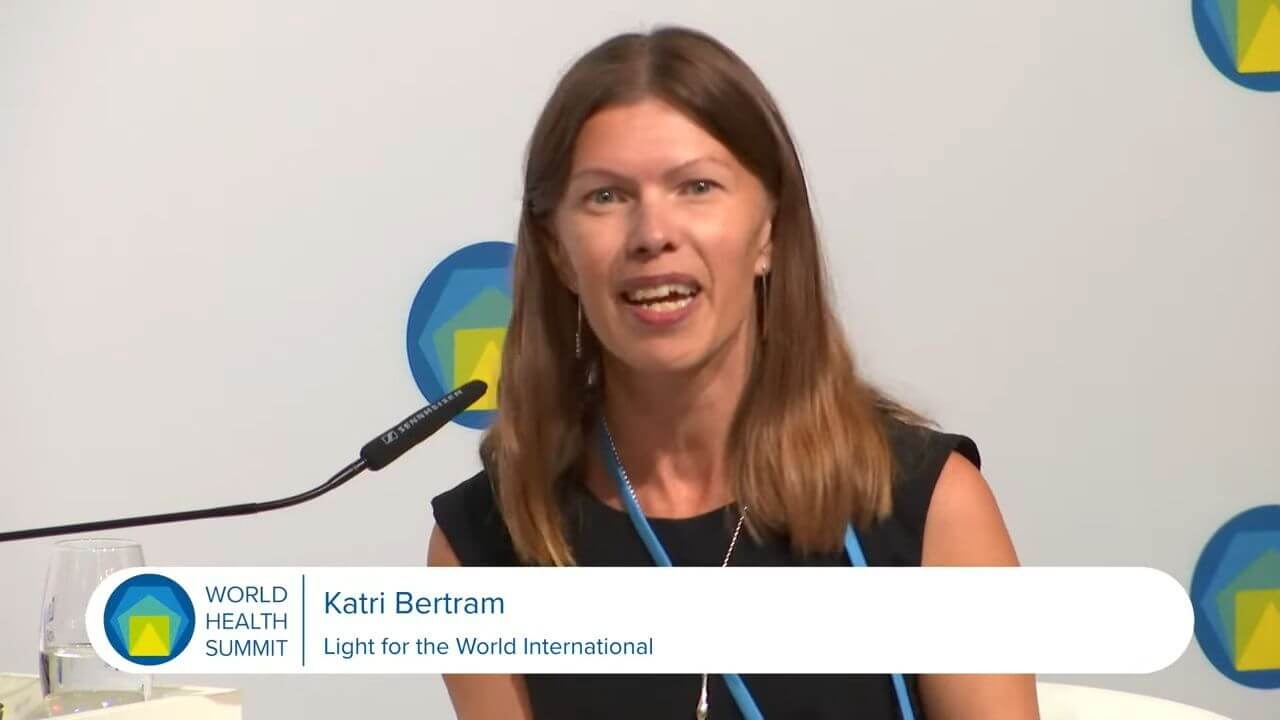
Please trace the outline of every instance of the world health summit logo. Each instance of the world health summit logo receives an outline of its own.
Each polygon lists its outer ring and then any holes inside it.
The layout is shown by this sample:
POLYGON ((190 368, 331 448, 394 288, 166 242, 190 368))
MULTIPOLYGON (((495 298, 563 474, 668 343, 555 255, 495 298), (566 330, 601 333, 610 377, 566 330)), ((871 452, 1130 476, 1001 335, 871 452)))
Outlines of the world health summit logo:
POLYGON ((1193 21, 1200 44, 1215 67, 1235 83, 1254 90, 1267 91, 1280 90, 1280 0, 1192 0, 1193 21))
POLYGON ((126 659, 141 665, 158 665, 172 660, 186 648, 193 636, 195 612, 190 597, 183 588, 170 578, 157 574, 140 574, 124 581, 110 594, 105 607, 104 619, 107 638, 116 652, 126 659))
POLYGON ((433 402, 469 380, 480 379, 488 384, 487 393, 454 420, 469 428, 484 429, 492 423, 497 405, 502 349, 512 307, 511 266, 515 245, 504 242, 484 242, 463 247, 450 255, 430 272, 419 289, 410 310, 407 334, 407 348, 411 373, 424 398, 433 402))
POLYGON ((1256 688, 1280 688, 1280 504, 1253 508, 1232 518, 1213 536, 1203 552, 1193 574, 1191 593, 1195 616, 1195 634, 1198 642, 1211 663, 1228 678, 1243 685, 1256 688))

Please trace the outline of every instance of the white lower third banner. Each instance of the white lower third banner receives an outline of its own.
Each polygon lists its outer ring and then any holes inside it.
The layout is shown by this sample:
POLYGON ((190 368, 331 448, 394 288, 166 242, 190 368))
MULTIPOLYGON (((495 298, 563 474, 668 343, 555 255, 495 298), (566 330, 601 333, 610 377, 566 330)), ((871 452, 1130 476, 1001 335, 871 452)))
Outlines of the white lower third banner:
POLYGON ((1186 650, 1193 634, 1193 612, 1185 590, 1169 574, 1146 568, 276 568, 181 567, 129 569, 109 576, 94 592, 85 618, 94 649, 110 664, 126 671, 154 673, 879 673, 1150 673, 1170 665, 1186 650))

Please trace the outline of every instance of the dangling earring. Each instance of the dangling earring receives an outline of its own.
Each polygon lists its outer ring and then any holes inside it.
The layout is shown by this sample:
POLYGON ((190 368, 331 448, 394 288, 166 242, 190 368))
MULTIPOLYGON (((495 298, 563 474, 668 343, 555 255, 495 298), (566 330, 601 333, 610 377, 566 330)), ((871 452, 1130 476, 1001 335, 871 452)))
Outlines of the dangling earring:
POLYGON ((768 273, 769 269, 767 265, 763 270, 759 277, 761 282, 761 310, 760 333, 761 340, 765 340, 767 335, 768 299, 768 273))
MULTIPOLYGON (((582 349, 582 309, 581 300, 579 296, 577 312, 577 328, 575 336, 575 358, 580 362, 583 356, 582 349)), ((598 382, 598 358, 586 367, 585 384, 588 389, 595 389, 598 382)))

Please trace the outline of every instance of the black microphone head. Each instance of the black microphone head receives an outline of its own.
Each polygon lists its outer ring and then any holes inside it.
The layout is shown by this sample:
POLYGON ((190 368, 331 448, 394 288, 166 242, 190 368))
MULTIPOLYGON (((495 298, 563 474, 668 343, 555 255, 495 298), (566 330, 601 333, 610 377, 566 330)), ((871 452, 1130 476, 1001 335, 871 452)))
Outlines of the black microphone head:
POLYGON ((482 380, 472 380, 449 393, 444 397, 405 419, 400 423, 364 445, 359 454, 368 469, 376 471, 389 464, 411 448, 424 440, 481 398, 489 387, 482 380))

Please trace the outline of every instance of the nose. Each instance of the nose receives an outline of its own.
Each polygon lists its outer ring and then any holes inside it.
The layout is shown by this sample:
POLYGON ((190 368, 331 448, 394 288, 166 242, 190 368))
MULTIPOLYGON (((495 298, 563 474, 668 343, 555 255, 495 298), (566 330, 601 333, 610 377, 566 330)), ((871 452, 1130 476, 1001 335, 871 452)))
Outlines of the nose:
POLYGON ((638 257, 649 257, 657 255, 673 247, 676 235, 671 209, 667 207, 660 198, 650 197, 643 197, 633 204, 631 223, 629 231, 628 246, 629 254, 638 257))

